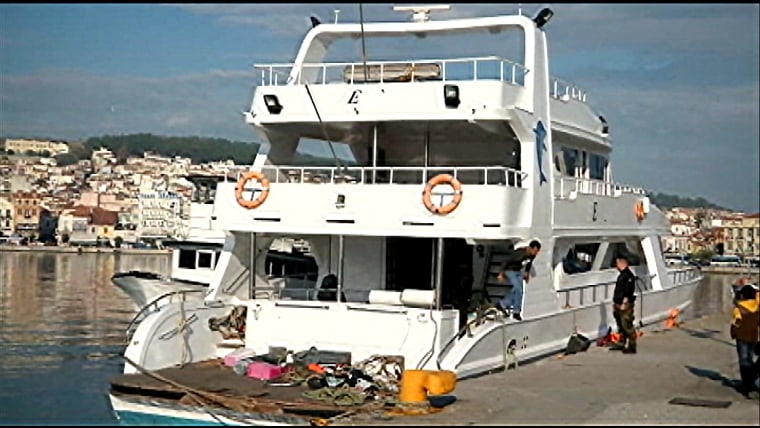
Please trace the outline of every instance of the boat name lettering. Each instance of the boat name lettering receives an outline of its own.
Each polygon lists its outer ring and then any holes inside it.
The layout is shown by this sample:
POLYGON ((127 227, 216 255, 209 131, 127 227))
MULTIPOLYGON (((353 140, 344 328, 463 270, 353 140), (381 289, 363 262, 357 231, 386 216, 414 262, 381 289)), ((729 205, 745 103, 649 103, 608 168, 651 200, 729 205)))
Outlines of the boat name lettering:
POLYGON ((358 104, 359 102, 359 96, 362 92, 361 88, 353 91, 347 103, 348 104, 358 104))

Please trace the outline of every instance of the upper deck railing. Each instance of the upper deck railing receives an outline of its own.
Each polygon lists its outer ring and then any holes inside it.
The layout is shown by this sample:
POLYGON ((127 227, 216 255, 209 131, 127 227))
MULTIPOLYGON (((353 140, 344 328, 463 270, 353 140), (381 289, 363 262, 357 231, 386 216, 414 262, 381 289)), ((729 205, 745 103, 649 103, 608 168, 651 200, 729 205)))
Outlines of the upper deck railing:
POLYGON ((586 103, 586 91, 571 83, 556 78, 550 77, 550 96, 556 99, 563 100, 577 100, 586 103))
POLYGON ((450 174, 463 184, 482 185, 502 185, 521 188, 523 182, 527 177, 527 173, 504 166, 488 166, 466 167, 449 166, 433 167, 317 167, 291 166, 265 166, 260 170, 273 183, 309 183, 316 184, 327 183, 336 184, 340 183, 363 184, 426 184, 429 179, 436 175, 445 173, 450 174))
POLYGON ((580 194, 589 194, 599 196, 617 197, 624 193, 628 193, 640 195, 646 195, 646 190, 640 187, 633 186, 593 179, 570 177, 563 177, 559 178, 555 177, 555 197, 559 199, 569 199, 571 193, 580 194))
POLYGON ((497 56, 482 57, 397 61, 367 61, 366 69, 363 62, 342 62, 289 64, 258 64, 253 67, 261 71, 261 86, 277 86, 291 84, 290 75, 292 69, 300 68, 295 84, 368 83, 442 81, 485 80, 495 80, 510 83, 514 85, 523 85, 528 70, 520 64, 497 56), (316 70, 314 77, 304 81, 303 76, 310 70, 316 70))
MULTIPOLYGON (((470 81, 487 80, 504 82, 518 86, 524 86, 525 78, 529 70, 519 63, 497 56, 480 57, 394 61, 369 61, 365 64, 361 62, 341 62, 305 63, 298 65, 293 63, 271 64, 257 64, 253 67, 261 72, 260 86, 279 86, 292 84, 291 72, 295 68, 300 68, 300 72, 296 74, 296 85, 309 84, 325 84, 344 83, 348 84, 404 82, 441 81, 470 81), (312 77, 304 79, 305 74, 312 77), (313 70, 317 73, 306 73, 313 70)), ((550 96, 556 99, 586 101, 586 91, 569 82, 550 77, 550 96)))

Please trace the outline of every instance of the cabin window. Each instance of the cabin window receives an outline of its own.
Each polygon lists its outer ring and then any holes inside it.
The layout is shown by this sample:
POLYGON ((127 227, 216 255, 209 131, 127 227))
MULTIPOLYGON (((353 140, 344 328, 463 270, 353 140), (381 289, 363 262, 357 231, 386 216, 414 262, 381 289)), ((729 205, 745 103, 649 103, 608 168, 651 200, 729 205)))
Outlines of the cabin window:
POLYGON ((626 241, 612 242, 609 245, 602 264, 602 269, 616 268, 616 257, 620 254, 626 254, 629 258, 629 266, 637 266, 641 265, 643 257, 643 251, 640 243, 637 239, 635 243, 632 241, 624 242, 626 241))
POLYGON ((571 246, 563 258, 562 263, 563 269, 565 273, 570 274, 581 273, 590 271, 599 248, 600 244, 598 243, 582 243, 571 246))
POLYGON ((219 250, 215 251, 214 264, 213 268, 215 269, 217 264, 218 264, 221 254, 221 252, 222 251, 219 250))
POLYGON ((578 150, 576 149, 562 147, 563 158, 565 167, 565 174, 569 176, 576 176, 576 169, 579 165, 579 159, 578 150))
POLYGON ((198 257, 197 262, 197 268, 204 268, 211 269, 213 264, 213 253, 205 251, 199 251, 197 257, 198 257))
POLYGON ((604 180, 605 176, 605 172, 607 164, 607 159, 600 155, 595 154, 591 154, 590 159, 590 166, 589 170, 590 174, 590 179, 604 180))
POLYGON ((193 250, 183 249, 179 249, 179 260, 178 267, 186 269, 195 269, 196 263, 196 252, 193 250))

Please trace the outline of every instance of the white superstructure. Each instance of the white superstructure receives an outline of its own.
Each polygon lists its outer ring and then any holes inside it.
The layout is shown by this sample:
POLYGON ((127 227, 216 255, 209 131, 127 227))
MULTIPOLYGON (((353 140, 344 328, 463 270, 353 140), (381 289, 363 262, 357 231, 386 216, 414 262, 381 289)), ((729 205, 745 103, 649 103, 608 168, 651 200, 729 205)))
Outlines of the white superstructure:
MULTIPOLYGON (((632 268, 641 281, 635 317, 645 325, 664 320, 672 308, 685 309, 701 277, 696 270, 667 268, 660 246, 660 235, 670 233, 667 219, 640 188, 613 182, 610 160, 612 148, 607 121, 588 105, 586 91, 550 76, 547 37, 542 26, 552 14, 542 11, 536 19, 518 15, 440 21, 419 16, 412 22, 319 24, 306 34, 293 64, 258 65, 262 78, 245 119, 272 147, 251 166, 257 178, 218 185, 215 206, 217 224, 228 233, 206 303, 181 308, 197 325, 186 339, 196 361, 212 357, 220 337, 206 328, 206 320, 240 304, 248 307, 245 345, 263 353, 271 346, 349 351, 356 362, 373 354, 404 355, 406 368, 450 369, 466 377, 504 366, 508 344, 513 341, 519 361, 562 351, 574 330, 594 339, 615 325, 610 307, 617 271, 612 264, 617 251, 635 255, 632 268), (542 251, 534 261, 532 277, 525 287, 522 321, 496 319, 472 326, 470 333, 458 335, 460 312, 449 299, 458 286, 457 266, 466 266, 473 278, 472 301, 495 300, 509 290, 494 280, 507 247, 525 245, 535 238, 542 242, 542 251), (509 59, 494 55, 458 58, 361 59, 350 62, 325 62, 334 47, 364 38, 390 44, 398 37, 410 43, 440 38, 450 41, 474 33, 516 38, 523 59, 509 59), (283 297, 283 288, 266 280, 262 253, 274 236, 297 236, 309 241, 322 278, 330 272, 338 276, 338 301, 283 297), (349 167, 338 158, 333 168, 292 165, 297 146, 303 139, 315 139, 349 148, 357 162, 349 167), (456 179, 426 187, 442 173, 456 179)), ((151 370, 176 363, 176 353, 164 351, 179 344, 159 339, 168 326, 179 323, 180 310, 145 319, 125 354, 151 370)))

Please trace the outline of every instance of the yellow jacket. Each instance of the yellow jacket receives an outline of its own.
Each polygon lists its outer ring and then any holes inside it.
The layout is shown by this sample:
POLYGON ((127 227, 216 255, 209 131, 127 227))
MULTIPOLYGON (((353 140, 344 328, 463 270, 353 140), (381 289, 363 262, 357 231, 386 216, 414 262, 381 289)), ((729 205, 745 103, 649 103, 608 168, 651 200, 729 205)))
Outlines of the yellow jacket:
POLYGON ((733 310, 733 316, 731 328, 731 337, 745 342, 754 343, 760 341, 760 306, 757 299, 739 300, 733 310))

